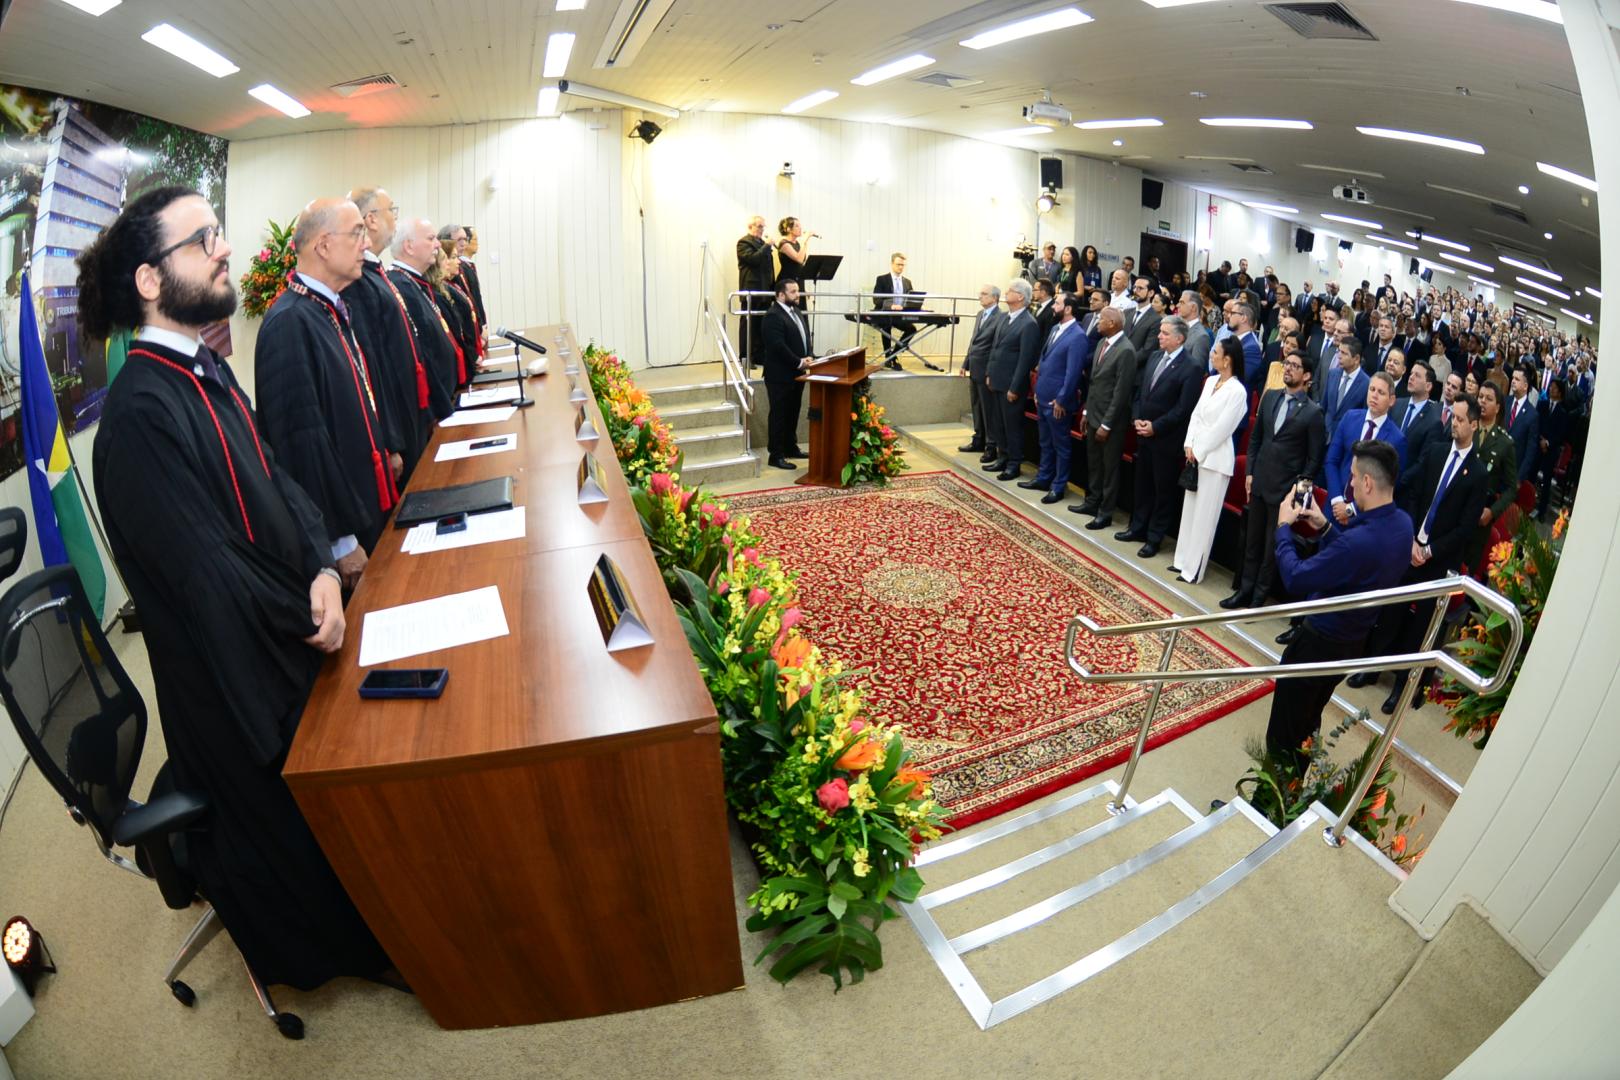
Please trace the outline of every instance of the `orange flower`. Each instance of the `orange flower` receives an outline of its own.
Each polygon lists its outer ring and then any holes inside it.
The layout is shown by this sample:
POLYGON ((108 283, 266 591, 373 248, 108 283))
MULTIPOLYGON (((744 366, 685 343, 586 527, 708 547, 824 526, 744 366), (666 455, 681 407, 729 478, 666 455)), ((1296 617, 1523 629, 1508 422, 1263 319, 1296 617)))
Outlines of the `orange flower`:
POLYGON ((781 668, 802 669, 810 657, 811 643, 801 635, 793 635, 784 642, 772 647, 771 654, 781 668))
POLYGON ((897 773, 892 783, 901 788, 910 788, 910 794, 906 797, 914 799, 923 798, 926 783, 931 779, 930 774, 908 765, 901 768, 897 773))
POLYGON ((1512 557, 1513 553, 1513 545, 1511 541, 1503 541, 1492 547, 1489 556, 1489 562, 1494 565, 1503 562, 1512 557))
POLYGON ((881 748, 867 738, 862 738, 842 754, 835 764, 837 768, 853 772, 859 772, 872 766, 880 756, 881 748))
POLYGON ((1380 815, 1385 806, 1387 798, 1387 789, 1380 790, 1368 811, 1370 817, 1376 817, 1380 815))
POLYGON ((1397 834, 1393 839, 1390 846, 1391 853, 1398 858, 1405 853, 1407 846, 1407 837, 1403 834, 1397 834))

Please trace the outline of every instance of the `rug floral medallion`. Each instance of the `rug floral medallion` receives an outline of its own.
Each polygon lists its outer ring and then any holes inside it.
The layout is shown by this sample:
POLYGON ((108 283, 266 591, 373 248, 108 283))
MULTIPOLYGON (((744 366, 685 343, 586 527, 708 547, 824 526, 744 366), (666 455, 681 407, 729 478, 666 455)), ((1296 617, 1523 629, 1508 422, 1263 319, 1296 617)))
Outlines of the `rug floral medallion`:
MULTIPOLYGON (((1127 757, 1151 692, 1146 684, 1087 684, 1071 671, 1063 657, 1064 633, 1073 614, 1084 613, 1103 623, 1135 622, 1173 614, 1085 555, 949 472, 910 475, 879 489, 798 488, 730 496, 728 501, 798 573, 799 601, 815 640, 859 675, 874 713, 902 723, 922 766, 935 776, 935 792, 957 828, 994 816, 1114 765, 1127 757)), ((1269 692, 1269 680, 1166 684, 1150 735, 1151 748, 1217 719, 1269 692)), ((1101 638, 1082 633, 1076 649, 1090 670, 1119 671, 1156 668, 1162 651, 1162 637, 1101 638)), ((1232 665, 1239 658, 1201 633, 1182 634, 1171 666, 1184 670, 1232 665)))

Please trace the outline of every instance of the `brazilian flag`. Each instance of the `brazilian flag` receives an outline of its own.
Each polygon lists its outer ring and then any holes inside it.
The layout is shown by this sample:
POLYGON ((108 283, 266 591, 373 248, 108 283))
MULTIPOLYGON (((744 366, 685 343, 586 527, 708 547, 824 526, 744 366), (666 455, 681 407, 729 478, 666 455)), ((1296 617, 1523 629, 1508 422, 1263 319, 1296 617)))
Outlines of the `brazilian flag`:
POLYGON ((28 275, 23 273, 19 333, 23 454, 29 478, 34 514, 34 528, 45 567, 71 562, 99 619, 104 617, 106 576, 79 493, 77 478, 44 356, 28 275))

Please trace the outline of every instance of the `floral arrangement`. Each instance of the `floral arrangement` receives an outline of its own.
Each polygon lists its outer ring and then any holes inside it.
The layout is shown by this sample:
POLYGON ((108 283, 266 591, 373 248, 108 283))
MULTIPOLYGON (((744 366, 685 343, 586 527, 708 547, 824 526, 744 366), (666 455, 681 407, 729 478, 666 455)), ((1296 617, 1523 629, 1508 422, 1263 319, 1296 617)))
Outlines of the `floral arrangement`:
POLYGON ((606 421, 609 435, 628 483, 633 487, 644 485, 653 472, 679 469, 680 455, 668 424, 658 417, 646 392, 634 385, 625 366, 612 352, 601 349, 591 342, 582 350, 591 387, 606 421))
MULTIPOLYGON (((1491 586, 1518 607, 1524 623, 1523 645, 1508 682, 1495 694, 1477 694, 1446 676, 1430 688, 1428 697, 1444 706, 1450 713, 1446 728, 1459 738, 1472 739, 1477 750, 1485 748, 1515 684, 1543 612, 1558 567, 1569 519, 1567 510, 1557 518, 1546 538, 1534 521, 1522 515, 1513 538, 1496 544, 1488 553, 1488 579, 1491 586)), ((1455 650, 1459 658, 1481 673, 1496 671, 1508 641, 1507 620, 1498 614, 1473 611, 1460 631, 1460 640, 1455 650)))
POLYGON ((296 253, 293 242, 293 235, 296 224, 296 218, 283 226, 272 220, 268 224, 268 242, 252 259, 248 270, 241 279, 243 313, 250 318, 262 317, 286 288, 288 278, 296 267, 296 253))
MULTIPOLYGON (((1238 793, 1280 829, 1297 819, 1316 801, 1340 815, 1370 762, 1377 743, 1372 740, 1355 762, 1342 768, 1332 761, 1332 749, 1347 731, 1370 718, 1366 711, 1344 720, 1321 739, 1309 738, 1300 747, 1306 758, 1302 763, 1297 755, 1273 756, 1260 740, 1251 740, 1246 748, 1253 762, 1247 773, 1235 783, 1238 793)), ((1412 837, 1409 832, 1423 817, 1426 806, 1411 815, 1398 813, 1391 785, 1398 778, 1387 754, 1382 767, 1351 820, 1350 827, 1375 845, 1393 862, 1408 869, 1416 865, 1425 850, 1422 836, 1412 837)))
MULTIPOLYGON (((899 727, 869 713, 849 671, 822 653, 804 633, 804 613, 796 604, 795 574, 761 551, 761 538, 723 503, 681 485, 674 456, 654 437, 614 438, 626 477, 634 477, 632 498, 720 718, 722 763, 727 800, 747 833, 763 882, 750 897, 750 931, 779 931, 755 961, 773 957, 769 974, 784 983, 813 965, 840 987, 883 965, 877 929, 896 913, 891 901, 914 901, 924 884, 911 864, 921 843, 941 835, 942 817, 927 774, 913 766, 899 727)), ((643 416, 642 432, 661 423, 612 354, 592 348, 584 353, 603 413, 629 423, 643 416)))
POLYGON ((850 461, 842 469, 841 479, 844 484, 873 482, 882 485, 909 468, 898 445, 896 432, 884 422, 886 408, 873 402, 865 392, 858 392, 855 397, 852 424, 850 461))

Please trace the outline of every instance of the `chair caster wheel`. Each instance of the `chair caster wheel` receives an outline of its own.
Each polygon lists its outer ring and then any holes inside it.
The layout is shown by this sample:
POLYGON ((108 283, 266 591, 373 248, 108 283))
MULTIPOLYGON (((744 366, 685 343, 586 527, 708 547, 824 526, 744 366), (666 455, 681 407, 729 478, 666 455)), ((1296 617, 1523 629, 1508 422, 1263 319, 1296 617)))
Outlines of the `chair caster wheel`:
POLYGON ((294 1014, 282 1012, 275 1017, 275 1024, 282 1035, 291 1040, 301 1040, 304 1036, 304 1025, 301 1019, 294 1014))
POLYGON ((177 1001, 184 1006, 189 1008, 194 1006, 196 998, 195 992, 185 982, 177 980, 170 984, 171 992, 177 1001))

